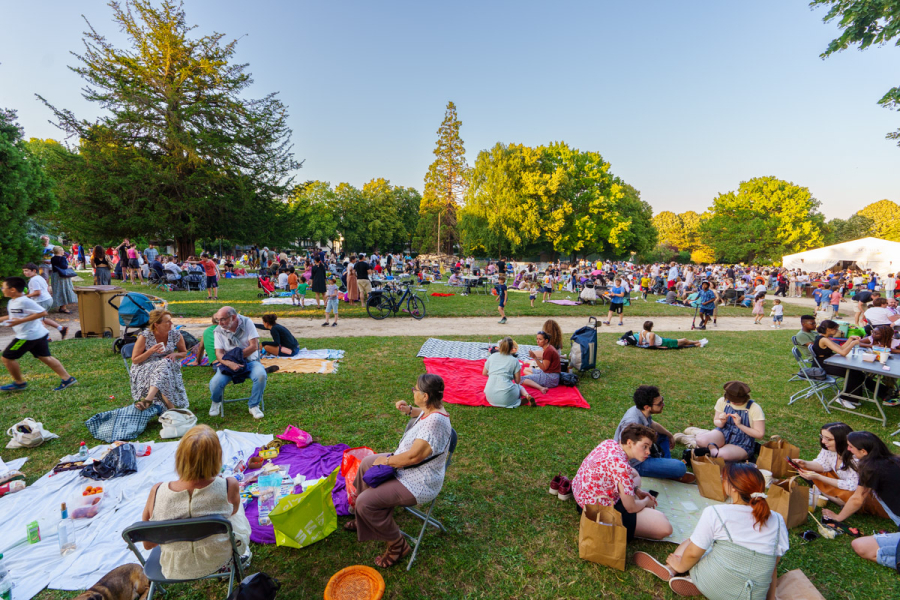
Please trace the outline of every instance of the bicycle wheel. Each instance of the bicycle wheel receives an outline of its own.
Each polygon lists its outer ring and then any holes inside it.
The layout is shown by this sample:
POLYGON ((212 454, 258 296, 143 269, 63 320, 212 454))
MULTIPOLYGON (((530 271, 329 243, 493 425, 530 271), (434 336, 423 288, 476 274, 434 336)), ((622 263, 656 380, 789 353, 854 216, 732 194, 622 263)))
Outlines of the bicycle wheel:
POLYGON ((419 320, 425 317, 426 312, 424 300, 423 302, 420 298, 413 296, 408 300, 408 306, 410 314, 414 319, 419 320))
POLYGON ((372 318, 378 320, 383 320, 392 313, 392 301, 387 297, 381 296, 370 299, 366 308, 368 315, 372 318))

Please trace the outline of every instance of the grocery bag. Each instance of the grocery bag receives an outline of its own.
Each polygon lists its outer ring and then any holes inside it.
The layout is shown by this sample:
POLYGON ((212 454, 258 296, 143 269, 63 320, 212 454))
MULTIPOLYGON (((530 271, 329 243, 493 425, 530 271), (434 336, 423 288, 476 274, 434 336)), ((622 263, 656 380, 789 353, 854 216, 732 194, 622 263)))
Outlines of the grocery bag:
POLYGON ((355 480, 359 466, 363 458, 375 454, 375 451, 367 447, 356 447, 344 451, 340 472, 345 479, 346 485, 346 490, 350 507, 355 509, 355 503, 357 492, 355 485, 355 480))
POLYGON ((621 571, 625 571, 625 564, 627 540, 627 530, 622 524, 621 514, 613 507, 594 504, 585 506, 582 512, 579 531, 579 555, 582 559, 608 566, 621 571))
POLYGON ((767 502, 771 510, 780 514, 784 519, 788 530, 807 522, 810 487, 796 484, 796 476, 792 478, 771 484, 767 492, 767 502))
POLYGON ((724 460, 707 456, 699 458, 693 457, 691 461, 692 470, 695 475, 700 494, 702 497, 721 502, 725 502, 725 495, 722 483, 721 469, 724 467, 724 460))
POLYGON ((327 478, 311 487, 301 494, 294 494, 283 497, 268 516, 273 525, 277 545, 300 548, 310 545, 330 535, 337 527, 337 516, 332 497, 332 492, 335 485, 338 472, 337 467, 327 478))
POLYGON ((823 596, 804 574, 802 570, 796 569, 784 574, 777 579, 775 596, 777 600, 825 600, 823 596))
POLYGON ((795 472, 786 460, 788 458, 795 459, 799 459, 799 448, 789 443, 782 440, 774 440, 768 442, 760 447, 758 459, 756 463, 758 468, 770 471, 774 477, 779 479, 788 477, 795 472))
POLYGON ((10 449, 21 448, 31 448, 39 446, 45 441, 58 438, 58 435, 52 433, 44 429, 41 422, 37 422, 31 418, 26 418, 7 430, 7 433, 11 438, 6 447, 10 449))

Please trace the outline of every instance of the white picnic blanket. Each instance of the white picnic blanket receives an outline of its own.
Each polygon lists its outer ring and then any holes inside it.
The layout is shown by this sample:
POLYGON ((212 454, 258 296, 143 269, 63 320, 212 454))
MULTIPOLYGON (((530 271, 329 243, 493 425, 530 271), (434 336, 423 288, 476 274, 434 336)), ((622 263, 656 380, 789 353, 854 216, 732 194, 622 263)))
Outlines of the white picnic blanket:
MULTIPOLYGON (((59 590, 79 590, 88 588, 117 566, 137 562, 137 558, 129 550, 120 534, 126 527, 140 520, 150 490, 155 483, 177 479, 174 468, 175 451, 179 442, 153 442, 150 456, 138 458, 138 473, 98 483, 80 476, 80 471, 63 472, 52 476, 48 473, 23 491, 0 498, 0 548, 14 585, 13 596, 16 600, 29 600, 46 587, 59 590), (106 495, 100 511, 94 518, 76 520, 76 550, 65 557, 60 556, 56 531, 62 503, 77 495, 89 484, 103 486, 106 495), (34 544, 17 544, 25 537, 27 524, 36 520, 40 523, 41 542, 34 544)), ((254 449, 271 441, 274 436, 225 430, 218 433, 226 462, 240 450, 249 457, 254 449)), ((91 455, 98 456, 107 446, 92 448, 91 455)))
MULTIPOLYGON (((288 297, 275 297, 273 298, 265 298, 260 302, 264 305, 292 305, 295 301, 292 302, 292 298, 288 297)), ((315 298, 304 298, 304 306, 316 306, 317 303, 315 298)), ((325 302, 323 300, 319 306, 324 309, 325 302)))

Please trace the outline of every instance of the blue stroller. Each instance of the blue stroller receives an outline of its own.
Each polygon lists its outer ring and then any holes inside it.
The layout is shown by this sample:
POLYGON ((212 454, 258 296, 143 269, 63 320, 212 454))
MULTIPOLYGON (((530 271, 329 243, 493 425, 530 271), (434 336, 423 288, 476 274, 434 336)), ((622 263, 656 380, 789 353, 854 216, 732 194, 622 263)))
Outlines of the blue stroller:
POLYGON ((159 308, 166 308, 167 302, 160 298, 140 293, 127 292, 118 294, 108 299, 108 303, 117 310, 120 324, 124 329, 120 337, 115 340, 113 346, 114 352, 118 354, 125 345, 136 342, 136 333, 148 324, 150 311, 159 308), (113 302, 116 298, 120 299, 118 305, 113 302))
POLYGON ((587 325, 577 330, 571 337, 572 345, 569 355, 570 365, 570 369, 576 370, 582 372, 591 371, 591 377, 594 379, 599 379, 601 372, 596 368, 597 346, 597 330, 600 326, 600 322, 595 317, 590 317, 587 325))

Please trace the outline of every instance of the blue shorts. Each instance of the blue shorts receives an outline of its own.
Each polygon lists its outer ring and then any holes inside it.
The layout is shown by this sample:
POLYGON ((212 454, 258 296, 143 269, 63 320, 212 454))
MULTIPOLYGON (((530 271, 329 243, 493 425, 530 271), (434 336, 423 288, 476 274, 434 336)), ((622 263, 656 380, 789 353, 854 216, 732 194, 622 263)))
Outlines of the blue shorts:
POLYGON ((325 310, 326 314, 329 313, 336 315, 338 314, 339 303, 339 299, 329 299, 326 303, 326 308, 325 310))
POLYGON ((773 322, 780 323, 778 322, 783 322, 783 315, 773 315, 773 322))
POLYGON ((900 542, 900 533, 892 533, 888 534, 879 534, 874 536, 879 546, 876 556, 877 563, 883 566, 895 569, 897 564, 897 547, 900 542))
POLYGON ((715 307, 710 308, 706 308, 702 306, 700 308, 700 313, 704 315, 710 316, 714 316, 715 307))
POLYGON ((218 287, 217 282, 217 280, 216 276, 206 276, 206 287, 209 288, 216 288, 218 287))

